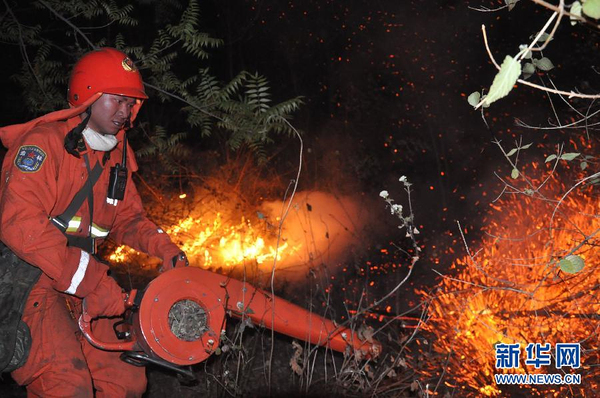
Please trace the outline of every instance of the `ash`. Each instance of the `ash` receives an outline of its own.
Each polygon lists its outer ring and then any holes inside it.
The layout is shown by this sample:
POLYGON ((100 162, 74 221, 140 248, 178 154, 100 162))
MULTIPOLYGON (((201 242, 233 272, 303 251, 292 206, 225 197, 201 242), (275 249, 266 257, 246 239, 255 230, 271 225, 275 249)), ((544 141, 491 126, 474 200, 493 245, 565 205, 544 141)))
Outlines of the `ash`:
POLYGON ((186 341, 193 341, 198 340, 207 329, 206 325, 207 317, 203 308, 197 303, 191 300, 182 300, 175 303, 171 308, 169 312, 169 319, 168 319, 170 328, 177 338, 186 341))

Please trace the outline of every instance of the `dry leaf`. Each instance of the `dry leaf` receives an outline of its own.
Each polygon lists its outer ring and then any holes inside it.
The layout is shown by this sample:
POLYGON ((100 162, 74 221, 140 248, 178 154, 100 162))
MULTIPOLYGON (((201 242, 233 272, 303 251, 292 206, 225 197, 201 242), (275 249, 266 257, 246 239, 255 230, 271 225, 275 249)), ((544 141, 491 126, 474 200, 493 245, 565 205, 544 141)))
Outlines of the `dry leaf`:
POLYGON ((368 343, 373 343, 374 341, 373 337, 374 331, 375 330, 371 327, 362 325, 358 330, 358 336, 360 340, 370 342, 368 343))
POLYGON ((371 368, 371 366, 367 365, 364 368, 365 371, 369 379, 373 380, 375 378, 375 374, 373 372, 371 368))
POLYGON ((301 358, 303 351, 303 349, 301 345, 295 341, 292 341, 292 345, 295 351, 292 357, 289 362, 292 369, 298 376, 301 376, 303 372, 303 367, 301 363, 301 358))
POLYGON ((413 390, 413 392, 418 390, 419 389, 419 385, 417 381, 415 380, 411 383, 410 388, 412 392, 413 390))
POLYGON ((408 368, 408 366, 406 360, 403 358, 399 358, 398 361, 398 365, 406 369, 408 368))

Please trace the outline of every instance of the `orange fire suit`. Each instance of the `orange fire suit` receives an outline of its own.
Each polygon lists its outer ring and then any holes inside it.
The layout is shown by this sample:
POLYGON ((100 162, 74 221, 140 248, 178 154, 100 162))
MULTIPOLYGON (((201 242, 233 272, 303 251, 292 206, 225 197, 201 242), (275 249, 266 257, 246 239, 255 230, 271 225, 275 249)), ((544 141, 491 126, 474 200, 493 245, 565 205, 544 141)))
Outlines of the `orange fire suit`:
MULTIPOLYGON (((29 396, 93 396, 94 388, 99 396, 141 396, 146 386, 144 370, 120 361, 118 353, 103 352, 91 346, 78 331, 75 319, 80 314, 81 300, 94 290, 108 268, 84 250, 67 245, 67 237, 48 219, 63 213, 75 195, 87 181, 88 171, 83 158, 74 157, 64 149, 64 138, 81 120, 72 109, 67 112, 69 119, 47 123, 40 123, 30 129, 24 125, 0 129, 0 138, 8 150, 3 162, 0 186, 0 239, 20 258, 44 271, 28 298, 22 320, 31 328, 32 346, 27 363, 11 374, 20 385, 27 385, 29 396)), ((93 187, 93 223, 91 227, 87 199, 69 223, 68 233, 85 237, 90 231, 100 244, 108 234, 118 243, 126 244, 142 252, 165 259, 174 257, 181 251, 163 231, 145 217, 141 201, 131 177, 137 167, 132 151, 128 157, 128 183, 123 201, 108 203, 107 196, 110 167, 121 161, 123 144, 121 140, 110 156, 99 179, 93 187)), ((108 319, 100 320, 95 325, 95 335, 107 341, 115 338, 108 319)), ((102 160, 104 153, 87 149, 91 167, 102 160)))

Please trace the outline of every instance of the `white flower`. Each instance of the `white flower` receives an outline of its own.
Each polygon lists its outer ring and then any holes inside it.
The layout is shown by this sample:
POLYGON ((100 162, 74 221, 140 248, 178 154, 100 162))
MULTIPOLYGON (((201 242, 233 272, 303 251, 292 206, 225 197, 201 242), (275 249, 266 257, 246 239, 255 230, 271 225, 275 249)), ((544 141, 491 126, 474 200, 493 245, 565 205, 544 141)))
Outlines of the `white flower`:
POLYGON ((388 191, 384 190, 382 191, 381 191, 379 195, 383 198, 386 199, 390 196, 389 195, 388 191))
POLYGON ((391 207, 391 212, 392 214, 396 214, 400 215, 402 214, 403 206, 399 204, 392 204, 391 207))
POLYGON ((401 176, 399 179, 400 182, 405 182, 407 181, 407 177, 405 176, 401 176))
POLYGON ((413 233, 415 234, 419 234, 420 232, 416 227, 413 229, 413 233))

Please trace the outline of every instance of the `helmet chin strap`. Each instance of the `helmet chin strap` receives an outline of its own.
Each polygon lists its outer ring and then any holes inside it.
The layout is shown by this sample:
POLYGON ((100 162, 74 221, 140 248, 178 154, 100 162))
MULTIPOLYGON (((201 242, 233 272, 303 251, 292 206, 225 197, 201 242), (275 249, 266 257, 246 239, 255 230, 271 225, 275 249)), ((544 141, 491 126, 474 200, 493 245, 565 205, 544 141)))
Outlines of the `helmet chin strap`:
POLYGON ((80 157, 78 150, 79 143, 82 136, 82 132, 86 127, 88 123, 91 116, 92 111, 90 106, 86 112, 87 114, 81 123, 80 123, 69 132, 66 136, 64 142, 64 146, 67 152, 78 158, 80 157))
POLYGON ((116 136, 112 135, 107 135, 99 133, 94 130, 88 126, 86 126, 82 133, 85 140, 91 149, 98 151, 103 151, 105 152, 110 151, 118 144, 118 140, 116 136))

